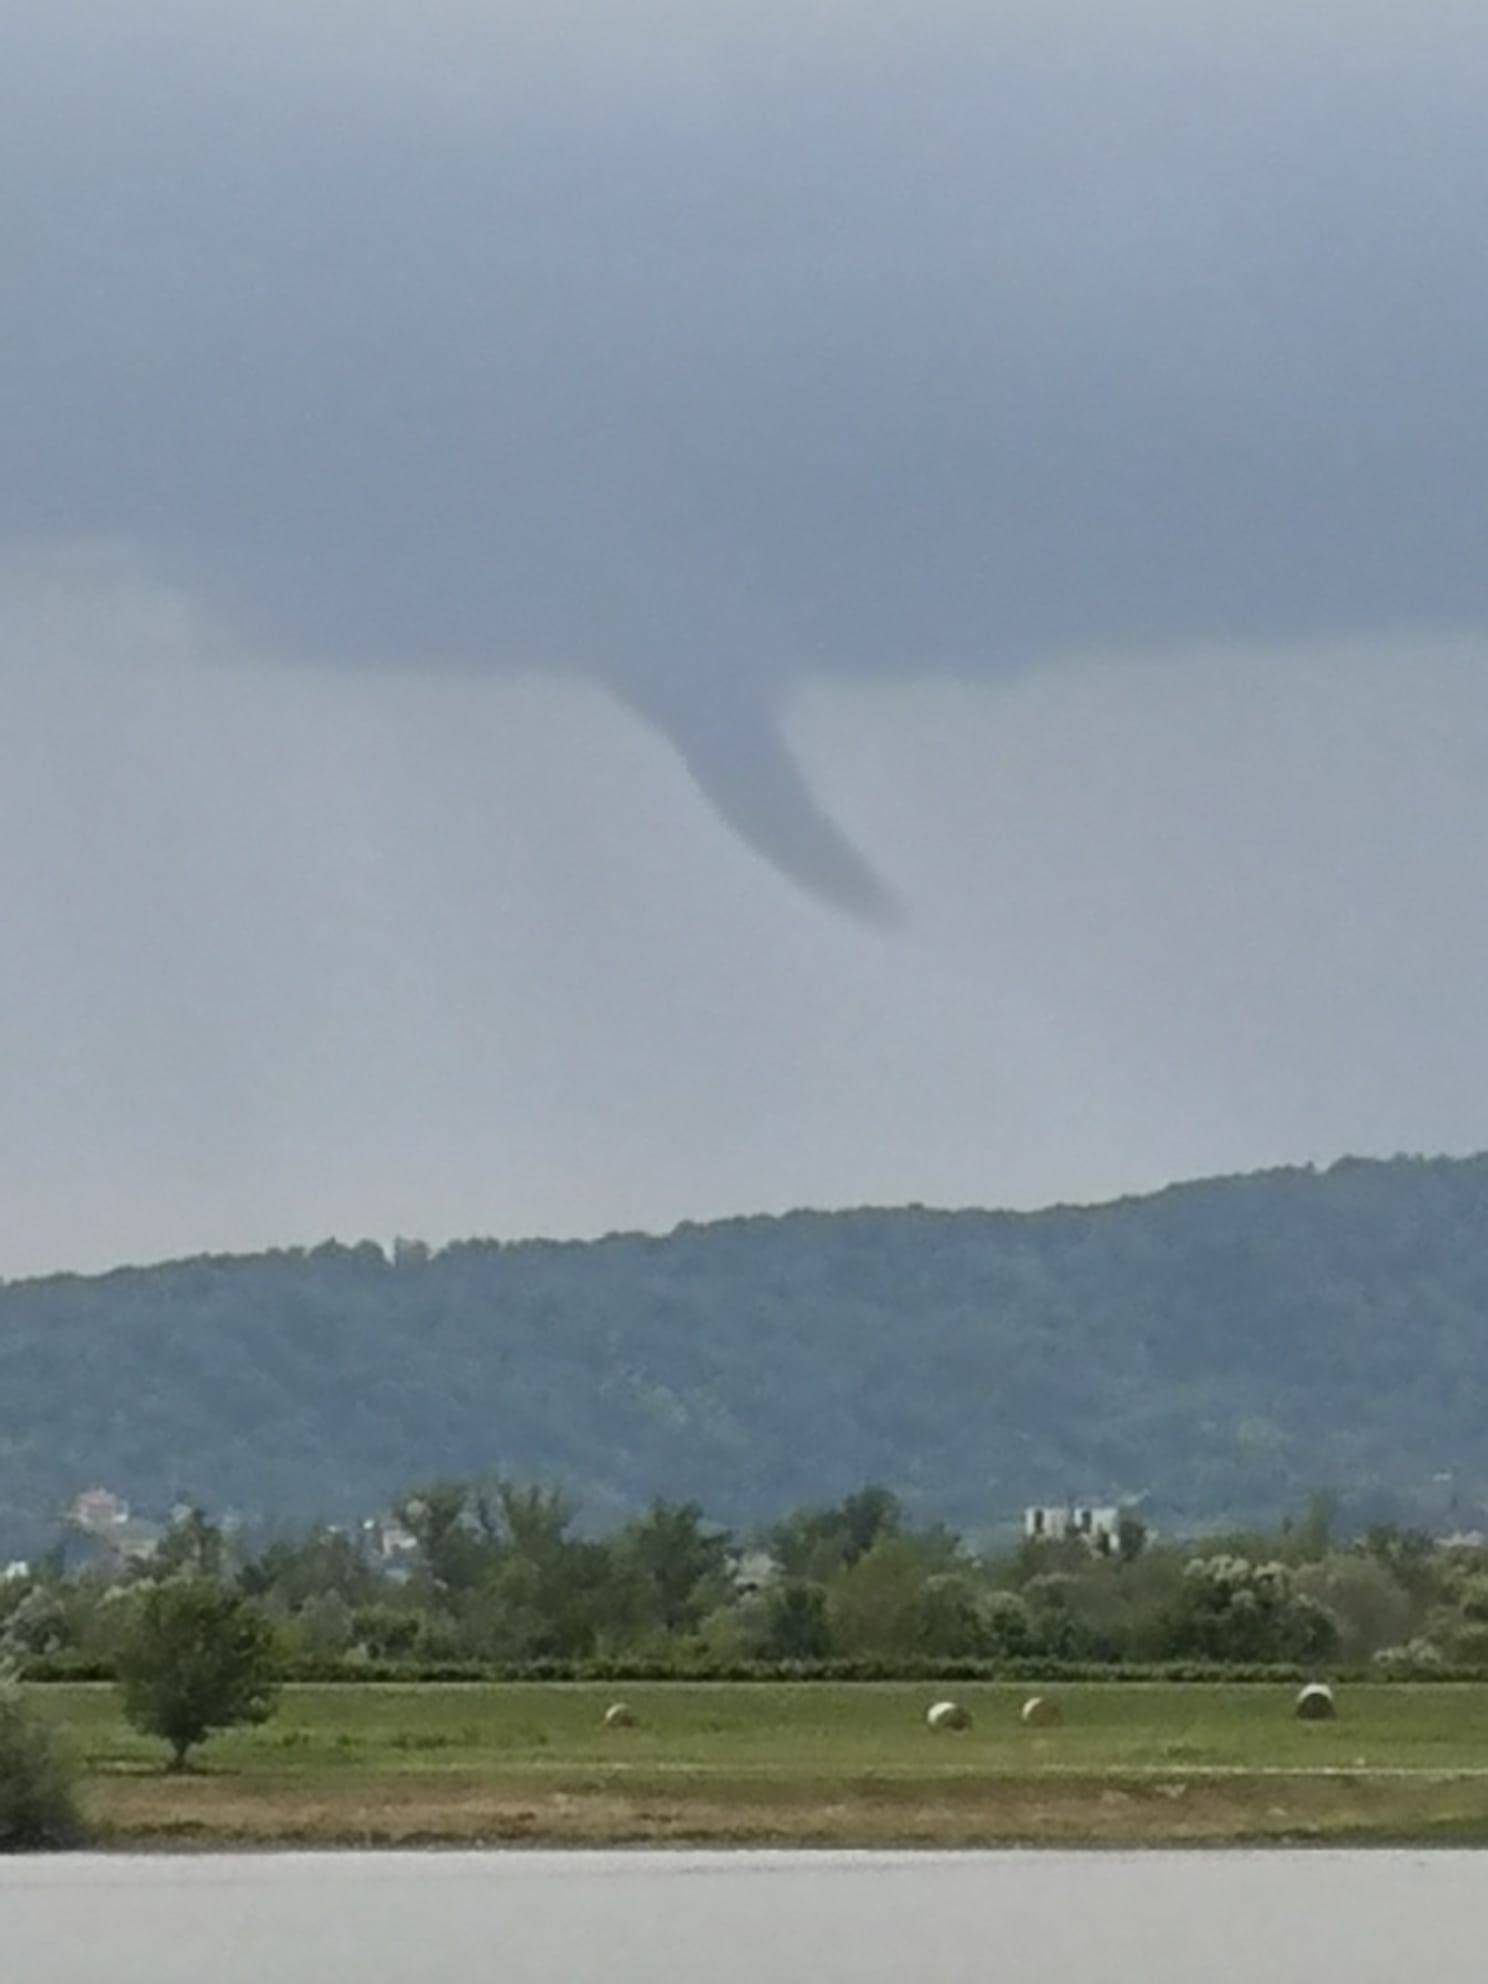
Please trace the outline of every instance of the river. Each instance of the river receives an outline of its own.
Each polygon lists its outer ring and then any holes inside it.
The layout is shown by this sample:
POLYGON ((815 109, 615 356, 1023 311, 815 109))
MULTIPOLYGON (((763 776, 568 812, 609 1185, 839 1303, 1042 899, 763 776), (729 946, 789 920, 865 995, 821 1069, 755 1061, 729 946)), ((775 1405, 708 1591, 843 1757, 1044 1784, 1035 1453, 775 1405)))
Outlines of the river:
POLYGON ((1479 1984, 1488 1972, 1484 1906, 1488 1858, 1471 1852, 1277 1850, 1127 1853, 1058 1851, 937 1853, 570 1852, 79 1855, 0 1860, 0 1972, 8 1984, 481 1984, 991 1984, 1479 1984))

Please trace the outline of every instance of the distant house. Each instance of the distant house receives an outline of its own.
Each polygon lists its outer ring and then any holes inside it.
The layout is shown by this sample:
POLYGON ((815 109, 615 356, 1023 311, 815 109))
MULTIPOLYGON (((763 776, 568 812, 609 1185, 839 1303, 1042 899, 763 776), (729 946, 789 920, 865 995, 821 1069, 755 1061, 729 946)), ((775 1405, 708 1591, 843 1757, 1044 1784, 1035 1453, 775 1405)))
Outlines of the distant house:
POLYGON ((419 1553, 418 1538, 392 1516, 366 1518, 361 1525, 363 1548, 385 1568, 406 1570, 419 1553))
POLYGON ((780 1577, 780 1566, 769 1552, 761 1549, 749 1549, 731 1560, 730 1568, 736 1592, 742 1596, 754 1595, 766 1589, 780 1577))
POLYGON ((155 1554, 163 1533, 159 1525, 133 1516, 127 1500, 104 1488, 94 1488, 78 1493, 66 1514, 71 1527, 99 1551, 97 1560, 106 1568, 118 1569, 126 1563, 145 1561, 155 1554))
POLYGON ((91 1536, 107 1537, 130 1521, 130 1505, 121 1497, 100 1487, 79 1492, 68 1509, 68 1518, 75 1526, 91 1536))
POLYGON ((1026 1506, 1024 1513, 1024 1535, 1027 1540, 1056 1542, 1077 1538, 1098 1555, 1115 1555, 1119 1539, 1120 1511, 1116 1506, 1072 1505, 1026 1506))

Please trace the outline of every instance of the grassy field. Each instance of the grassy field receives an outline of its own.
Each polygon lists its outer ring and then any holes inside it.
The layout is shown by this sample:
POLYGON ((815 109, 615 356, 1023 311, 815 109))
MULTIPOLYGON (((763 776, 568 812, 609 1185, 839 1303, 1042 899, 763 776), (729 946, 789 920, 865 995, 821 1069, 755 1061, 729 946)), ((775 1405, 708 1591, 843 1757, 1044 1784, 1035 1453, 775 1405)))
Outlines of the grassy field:
POLYGON ((1290 1687, 1153 1684, 1067 1685, 1051 1691, 1066 1715, 1062 1728, 1031 1731, 1018 1720, 1026 1685, 820 1684, 446 1685, 292 1686, 270 1724, 214 1738, 189 1774, 165 1774, 162 1747, 129 1731, 107 1686, 42 1686, 28 1691, 41 1712, 65 1730, 84 1772, 84 1803, 102 1839, 118 1842, 393 1844, 426 1842, 854 1844, 962 1845, 1017 1841, 1139 1843, 1288 1839, 1488 1841, 1488 1685, 1362 1686, 1341 1691, 1336 1723, 1296 1723, 1290 1687), (975 1727, 962 1734, 928 1732, 923 1711, 942 1692, 971 1708, 975 1727), (603 1709, 622 1694, 639 1717, 636 1729, 606 1730, 603 1709))

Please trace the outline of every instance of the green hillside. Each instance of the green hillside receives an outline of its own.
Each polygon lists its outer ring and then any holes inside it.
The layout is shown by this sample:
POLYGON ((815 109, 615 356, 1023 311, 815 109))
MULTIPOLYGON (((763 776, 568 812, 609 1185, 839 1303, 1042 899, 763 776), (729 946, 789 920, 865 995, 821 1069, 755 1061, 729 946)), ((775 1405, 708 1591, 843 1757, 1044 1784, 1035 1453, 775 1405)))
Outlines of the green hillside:
POLYGON ((562 1480, 600 1525, 656 1494, 697 1497, 715 1516, 740 1523, 877 1478, 899 1490, 911 1510, 980 1530, 1035 1499, 1145 1495, 1161 1521, 1271 1514, 1316 1485, 1335 1488, 1358 1513, 1463 1513, 1488 1485, 1488 1157, 1343 1164, 1184 1185, 1145 1199, 1026 1215, 898 1209, 760 1217, 582 1243, 469 1241, 391 1261, 372 1243, 225 1257, 0 1285, 0 1549, 34 1547, 73 1492, 100 1482, 149 1509, 185 1494, 214 1508, 301 1519, 369 1514, 401 1486, 439 1474, 502 1473, 562 1480))

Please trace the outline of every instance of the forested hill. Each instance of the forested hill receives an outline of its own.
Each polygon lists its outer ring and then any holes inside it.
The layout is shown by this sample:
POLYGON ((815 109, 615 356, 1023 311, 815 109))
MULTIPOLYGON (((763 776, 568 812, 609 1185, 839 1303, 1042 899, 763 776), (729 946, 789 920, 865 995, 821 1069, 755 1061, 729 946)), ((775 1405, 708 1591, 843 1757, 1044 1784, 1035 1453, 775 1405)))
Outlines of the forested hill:
POLYGON ((209 1506, 302 1519, 373 1513, 400 1487, 438 1475, 495 1472, 567 1483, 599 1525, 655 1495, 695 1497, 720 1518, 742 1522, 879 1479, 914 1509, 978 1529, 1035 1499, 1145 1494, 1168 1521, 1270 1511, 1318 1485, 1355 1500, 1424 1509, 1446 1473, 1467 1499, 1488 1483, 1488 1159, 1367 1162, 1203 1182, 1108 1206, 1018 1215, 908 1208, 750 1218, 582 1243, 473 1241, 389 1258, 369 1242, 0 1285, 0 1547, 33 1545, 78 1488, 101 1483, 150 1509, 184 1494, 209 1506))

